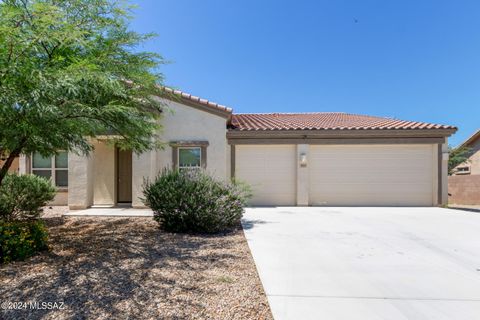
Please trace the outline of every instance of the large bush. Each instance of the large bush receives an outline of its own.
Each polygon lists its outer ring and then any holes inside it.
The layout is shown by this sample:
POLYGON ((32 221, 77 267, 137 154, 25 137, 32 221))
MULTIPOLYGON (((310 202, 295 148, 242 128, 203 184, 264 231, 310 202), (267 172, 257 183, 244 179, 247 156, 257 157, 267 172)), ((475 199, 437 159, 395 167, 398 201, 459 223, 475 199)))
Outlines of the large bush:
POLYGON ((22 221, 4 222, 0 221, 0 263, 6 263, 15 260, 23 260, 28 257, 39 251, 47 249, 47 231, 42 221, 22 221))
POLYGON ((0 221, 7 221, 30 220, 38 218, 42 211, 42 207, 54 198, 56 191, 49 180, 33 175, 24 175, 8 174, 5 178, 0 186, 0 221))
POLYGON ((213 233, 222 231, 237 226, 241 218, 249 195, 248 188, 242 185, 218 181, 211 177, 203 171, 191 170, 180 171, 176 170, 165 170, 152 182, 147 181, 144 188, 145 204, 154 211, 154 219, 159 223, 161 228, 167 231, 172 232, 213 233))

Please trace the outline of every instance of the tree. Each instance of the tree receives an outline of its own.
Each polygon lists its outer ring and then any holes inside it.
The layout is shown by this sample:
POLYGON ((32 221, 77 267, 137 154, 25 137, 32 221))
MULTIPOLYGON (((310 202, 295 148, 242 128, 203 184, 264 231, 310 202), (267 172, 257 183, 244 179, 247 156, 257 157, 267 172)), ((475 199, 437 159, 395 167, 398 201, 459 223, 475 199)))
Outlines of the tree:
POLYGON ((155 35, 151 34, 141 34, 128 30, 128 23, 131 17, 132 6, 108 0, 0 0, 0 151, 9 156, 0 170, 0 184, 16 156, 38 151, 42 156, 51 156, 61 149, 87 155, 93 150, 91 139, 107 133, 113 137, 112 142, 124 149, 128 148, 138 153, 159 147, 159 142, 156 138, 162 107, 160 100, 154 97, 162 94, 161 86, 162 76, 157 69, 163 62, 162 57, 155 53, 140 51, 138 46, 155 35))
POLYGON ((461 147, 457 148, 449 147, 449 153, 448 170, 448 174, 451 175, 454 171, 455 168, 459 165, 468 161, 469 155, 470 157, 471 148, 465 147, 461 147))

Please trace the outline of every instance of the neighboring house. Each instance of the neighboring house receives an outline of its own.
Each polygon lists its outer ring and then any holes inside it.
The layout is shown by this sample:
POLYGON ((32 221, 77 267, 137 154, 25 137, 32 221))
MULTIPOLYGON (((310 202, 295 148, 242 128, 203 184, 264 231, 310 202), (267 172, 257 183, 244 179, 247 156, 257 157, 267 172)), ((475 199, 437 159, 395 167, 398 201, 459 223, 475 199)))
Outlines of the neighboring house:
POLYGON ((468 159, 466 162, 459 165, 454 169, 453 175, 480 175, 480 129, 476 132, 458 147, 460 148, 469 148, 469 153, 468 159))
POLYGON ((20 165, 22 171, 51 176, 61 189, 55 203, 68 204, 72 210, 96 206, 130 205, 142 208, 142 192, 144 179, 152 179, 165 167, 183 168, 202 167, 219 179, 235 178, 248 183, 253 187, 252 205, 325 205, 329 206, 366 205, 434 206, 447 203, 447 164, 448 160, 447 137, 456 131, 456 127, 344 113, 265 114, 232 114, 232 109, 182 92, 164 89, 173 96, 164 102, 173 111, 163 113, 161 138, 166 144, 165 149, 152 151, 138 155, 118 150, 107 143, 108 136, 95 141, 95 150, 88 158, 71 153, 48 159, 23 156, 20 165))
POLYGON ((474 205, 480 205, 480 130, 475 133, 463 143, 458 148, 469 148, 468 158, 467 161, 455 167, 454 172, 448 178, 449 204, 474 205))

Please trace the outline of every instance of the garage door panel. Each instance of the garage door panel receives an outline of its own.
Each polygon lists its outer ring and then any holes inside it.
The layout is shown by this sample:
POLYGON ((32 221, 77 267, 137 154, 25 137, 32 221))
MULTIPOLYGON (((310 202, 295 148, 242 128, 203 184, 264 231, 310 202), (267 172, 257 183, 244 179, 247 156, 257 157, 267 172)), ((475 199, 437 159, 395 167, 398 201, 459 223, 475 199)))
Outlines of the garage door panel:
POLYGON ((271 180, 266 182, 264 181, 250 181, 249 183, 251 187, 256 189, 260 192, 267 193, 285 193, 287 194, 295 192, 295 188, 293 184, 289 183, 290 181, 284 180, 286 181, 278 181, 288 183, 288 185, 276 184, 275 183, 277 181, 273 181, 271 180))
POLYGON ((325 174, 321 176, 321 181, 317 180, 318 175, 312 175, 311 178, 315 180, 310 184, 313 186, 324 185, 328 185, 340 183, 353 183, 365 185, 365 184, 378 183, 382 183, 390 187, 394 184, 407 184, 411 186, 426 183, 426 178, 430 178, 430 182, 427 184, 431 185, 431 174, 427 176, 414 176, 404 175, 396 173, 386 173, 383 175, 375 174, 375 175, 366 173, 358 174, 354 172, 347 172, 340 176, 333 174, 325 174), (393 183, 385 182, 385 180, 394 181, 393 183))
POLYGON ((361 194, 349 195, 345 196, 334 194, 336 195, 328 195, 328 200, 323 201, 319 201, 311 205, 322 206, 431 206, 431 202, 426 202, 424 195, 412 195, 408 202, 397 197, 392 196, 377 198, 374 203, 368 198, 373 196, 369 194, 361 194))
MULTIPOLYGON (((429 153, 428 149, 423 148, 428 145, 419 145, 393 144, 389 145, 381 144, 359 144, 357 145, 322 145, 325 147, 335 150, 335 154, 340 154, 345 155, 349 154, 354 155, 364 155, 371 156, 375 154, 383 155, 390 154, 404 155, 411 154, 427 154, 429 153), (406 146, 413 147, 408 149, 403 148, 406 146)), ((318 154, 312 156, 332 156, 332 154, 318 154)), ((313 147, 322 147, 317 145, 313 147)))
POLYGON ((390 194, 395 193, 402 193, 402 195, 409 194, 415 194, 419 193, 428 194, 432 194, 428 189, 432 186, 429 184, 417 184, 413 185, 406 183, 401 184, 397 184, 393 186, 387 184, 373 183, 368 183, 367 187, 365 183, 358 183, 354 184, 350 183, 336 183, 338 184, 331 183, 333 184, 328 184, 316 186, 315 189, 319 191, 323 194, 329 194, 336 193, 341 194, 364 193, 371 193, 379 195, 385 195, 385 189, 387 189, 390 194))
POLYGON ((252 188, 253 196, 249 203, 252 205, 295 205, 296 201, 296 149, 295 145, 237 145, 235 150, 236 158, 235 166, 236 166, 235 174, 237 179, 247 182, 252 188))
POLYGON ((310 204, 315 205, 433 205, 434 154, 433 145, 370 145, 344 146, 310 146, 310 183, 309 188, 310 204))
POLYGON ((385 158, 367 159, 353 159, 340 159, 336 158, 324 159, 312 159, 311 162, 321 164, 326 167, 336 167, 344 165, 347 170, 349 166, 351 169, 362 167, 372 169, 375 167, 392 167, 398 170, 410 168, 411 166, 420 167, 431 167, 431 159, 424 159, 420 157, 413 159, 393 159, 386 157, 385 158), (350 167, 353 163, 354 167, 350 167))

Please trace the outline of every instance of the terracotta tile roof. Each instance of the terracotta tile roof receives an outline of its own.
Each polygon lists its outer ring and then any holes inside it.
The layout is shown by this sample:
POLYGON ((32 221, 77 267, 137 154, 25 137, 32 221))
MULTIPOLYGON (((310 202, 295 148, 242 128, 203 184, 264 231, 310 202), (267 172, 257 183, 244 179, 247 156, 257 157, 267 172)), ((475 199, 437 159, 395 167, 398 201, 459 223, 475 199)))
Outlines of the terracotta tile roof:
POLYGON ((456 127, 422 122, 407 121, 389 118, 334 112, 327 113, 279 113, 257 114, 233 114, 231 122, 230 130, 241 131, 257 131, 280 130, 361 130, 384 129, 407 129, 411 130, 444 129, 456 129, 456 127))
POLYGON ((167 87, 162 87, 163 90, 168 94, 173 94, 173 95, 183 99, 189 100, 196 103, 219 110, 229 113, 233 112, 232 111, 232 108, 204 99, 201 98, 179 90, 174 89, 167 87))

